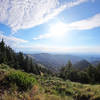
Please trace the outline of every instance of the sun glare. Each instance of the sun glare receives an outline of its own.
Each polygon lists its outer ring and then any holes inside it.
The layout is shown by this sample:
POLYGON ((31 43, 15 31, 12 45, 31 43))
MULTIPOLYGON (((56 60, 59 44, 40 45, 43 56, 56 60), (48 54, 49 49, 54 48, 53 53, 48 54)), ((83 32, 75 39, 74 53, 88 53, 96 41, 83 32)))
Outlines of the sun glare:
POLYGON ((57 37, 62 38, 64 36, 67 31, 67 27, 66 24, 65 24, 61 22, 60 22, 58 23, 57 23, 51 26, 50 31, 50 33, 54 36, 52 37, 56 37, 59 38, 57 37))

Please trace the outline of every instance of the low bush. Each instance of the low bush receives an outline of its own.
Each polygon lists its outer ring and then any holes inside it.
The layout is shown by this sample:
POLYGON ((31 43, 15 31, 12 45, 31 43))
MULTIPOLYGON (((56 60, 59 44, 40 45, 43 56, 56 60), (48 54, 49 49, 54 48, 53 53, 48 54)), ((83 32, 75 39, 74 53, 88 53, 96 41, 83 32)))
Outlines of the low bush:
POLYGON ((4 83, 5 78, 7 75, 9 71, 8 72, 9 66, 4 64, 0 64, 0 86, 3 82, 4 83))
POLYGON ((32 88, 35 83, 36 85, 36 80, 33 76, 29 74, 18 70, 19 71, 13 71, 8 74, 7 79, 9 83, 13 83, 17 85, 20 90, 27 90, 32 88))
POLYGON ((9 68, 9 66, 5 64, 1 63, 3 64, 0 64, 0 69, 3 69, 8 70, 9 68))

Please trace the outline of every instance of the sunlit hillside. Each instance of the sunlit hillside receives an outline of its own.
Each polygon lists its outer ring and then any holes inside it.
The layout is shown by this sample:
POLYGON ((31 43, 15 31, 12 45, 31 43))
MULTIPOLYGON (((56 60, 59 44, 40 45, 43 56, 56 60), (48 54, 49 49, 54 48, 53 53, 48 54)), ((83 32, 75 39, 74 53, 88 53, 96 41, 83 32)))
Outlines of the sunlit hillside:
POLYGON ((75 82, 72 82, 68 80, 65 81, 60 78, 57 77, 47 76, 48 75, 44 76, 36 75, 32 74, 28 74, 24 72, 10 68, 10 67, 4 64, 1 64, 0 67, 0 86, 0 100, 99 100, 100 98, 100 85, 95 85, 83 84, 75 82))

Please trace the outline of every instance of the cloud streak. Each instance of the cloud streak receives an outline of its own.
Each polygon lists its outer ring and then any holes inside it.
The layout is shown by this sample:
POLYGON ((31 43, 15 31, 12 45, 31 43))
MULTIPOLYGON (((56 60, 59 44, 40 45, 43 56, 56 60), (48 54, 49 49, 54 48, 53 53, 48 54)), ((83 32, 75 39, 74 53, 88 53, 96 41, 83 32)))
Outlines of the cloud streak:
MULTIPOLYGON (((97 14, 87 19, 82 20, 74 22, 67 24, 63 23, 64 25, 65 28, 66 26, 65 35, 67 31, 78 30, 88 30, 93 29, 99 27, 100 27, 100 13, 97 14)), ((53 37, 55 33, 50 33, 52 32, 45 34, 37 36, 38 37, 33 38, 33 40, 37 40, 51 38, 53 37)), ((55 29, 53 30, 58 30, 59 32, 59 28, 55 29)), ((55 26, 55 25, 54 24, 54 26, 55 26)), ((62 31, 63 31, 63 30, 62 29, 62 31)), ((62 33, 61 32, 61 34, 62 34, 62 33)), ((56 35, 57 35, 57 34, 56 33, 56 35)), ((59 34, 58 33, 58 35, 59 35, 59 34)))
POLYGON ((47 33, 47 34, 40 35, 36 37, 33 38, 33 40, 36 40, 45 39, 49 38, 53 36, 51 33, 47 33))
POLYGON ((59 13, 65 9, 73 7, 85 2, 89 1, 87 0, 72 0, 69 2, 63 3, 65 4, 60 4, 60 1, 58 0, 0 0, 0 22, 11 27, 12 31, 15 32, 20 29, 24 29, 33 27, 41 24, 45 22, 59 14, 59 13))
POLYGON ((92 17, 87 19, 74 22, 68 25, 70 30, 87 30, 95 28, 100 27, 100 13, 98 14, 97 14, 93 16, 92 17))

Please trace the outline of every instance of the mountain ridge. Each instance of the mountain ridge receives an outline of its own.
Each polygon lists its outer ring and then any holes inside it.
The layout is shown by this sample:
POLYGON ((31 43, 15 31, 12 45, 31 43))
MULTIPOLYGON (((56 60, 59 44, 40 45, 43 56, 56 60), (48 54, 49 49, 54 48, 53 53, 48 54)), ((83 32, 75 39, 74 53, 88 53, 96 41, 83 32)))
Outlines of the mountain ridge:
POLYGON ((100 59, 99 57, 87 56, 83 56, 83 57, 78 55, 77 57, 77 55, 65 54, 57 54, 43 53, 39 53, 35 54, 27 54, 35 60, 33 61, 37 61, 35 62, 42 64, 50 69, 56 70, 54 69, 59 69, 62 67, 60 66, 65 66, 69 60, 70 60, 75 67, 76 67, 77 63, 81 63, 81 62, 85 64, 85 67, 88 67, 89 64, 94 64, 92 63, 98 59, 100 59))

